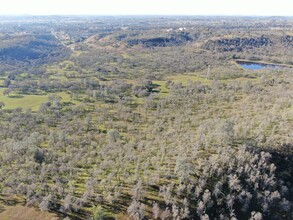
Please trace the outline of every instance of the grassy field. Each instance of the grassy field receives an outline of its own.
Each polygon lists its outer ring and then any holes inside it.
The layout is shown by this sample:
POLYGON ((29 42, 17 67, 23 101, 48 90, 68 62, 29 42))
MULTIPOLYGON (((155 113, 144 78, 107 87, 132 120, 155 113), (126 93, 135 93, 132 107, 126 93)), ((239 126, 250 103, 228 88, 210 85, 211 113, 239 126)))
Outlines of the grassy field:
POLYGON ((193 74, 181 74, 173 76, 168 77, 167 80, 169 80, 175 83, 181 83, 186 86, 191 81, 196 82, 194 81, 198 81, 204 84, 209 84, 210 82, 210 80, 205 78, 201 77, 198 76, 193 74))
MULTIPOLYGON (((4 102, 5 106, 3 109, 11 109, 20 108, 27 109, 31 108, 33 111, 37 111, 42 103, 46 102, 48 99, 49 94, 45 95, 25 95, 13 94, 13 93, 8 96, 4 96, 3 94, 4 88, 0 88, 0 102, 4 102)), ((69 102, 70 100, 70 95, 64 92, 59 93, 55 94, 61 97, 63 102, 69 102)))
POLYGON ((1 205, 0 203, 0 219, 3 220, 14 220, 18 219, 25 220, 41 220, 39 219, 46 220, 55 220, 59 219, 57 215, 52 213, 46 212, 42 212, 39 210, 35 208, 31 207, 26 207, 21 205, 11 206, 1 205))

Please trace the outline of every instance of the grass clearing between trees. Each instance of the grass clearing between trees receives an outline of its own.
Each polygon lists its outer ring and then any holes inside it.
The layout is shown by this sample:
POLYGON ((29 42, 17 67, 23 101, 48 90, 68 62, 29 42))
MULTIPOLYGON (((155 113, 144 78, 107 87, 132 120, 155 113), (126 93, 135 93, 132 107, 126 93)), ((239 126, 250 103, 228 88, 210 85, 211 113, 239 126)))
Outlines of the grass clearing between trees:
MULTIPOLYGON (((25 110, 30 109, 32 109, 32 111, 37 111, 42 103, 46 102, 47 101, 50 94, 44 95, 28 95, 24 94, 12 93, 8 96, 4 96, 3 94, 4 88, 0 88, 0 102, 2 102, 6 105, 2 108, 5 109, 10 109, 21 108, 25 110)), ((70 95, 64 92, 59 92, 61 93, 53 93, 56 95, 61 97, 62 98, 62 102, 71 102, 70 95)), ((77 101, 73 101, 73 103, 78 103, 77 101)))

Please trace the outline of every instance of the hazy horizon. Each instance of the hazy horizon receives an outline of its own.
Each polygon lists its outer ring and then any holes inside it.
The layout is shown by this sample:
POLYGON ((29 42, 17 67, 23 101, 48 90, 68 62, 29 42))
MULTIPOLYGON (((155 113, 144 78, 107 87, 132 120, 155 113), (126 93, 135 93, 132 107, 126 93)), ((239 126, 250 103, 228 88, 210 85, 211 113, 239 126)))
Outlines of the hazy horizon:
POLYGON ((269 1, 241 0, 225 0, 221 1, 209 0, 202 1, 196 0, 192 1, 186 0, 172 0, 168 1, 162 0, 143 0, 139 1, 129 0, 106 0, 108 1, 78 0, 73 1, 67 0, 50 0, 52 1, 29 0, 25 1, 21 0, 11 0, 0 7, 0 16, 47 15, 79 15, 83 16, 90 15, 95 16, 144 15, 188 16, 293 16, 293 2, 290 0, 269 1))

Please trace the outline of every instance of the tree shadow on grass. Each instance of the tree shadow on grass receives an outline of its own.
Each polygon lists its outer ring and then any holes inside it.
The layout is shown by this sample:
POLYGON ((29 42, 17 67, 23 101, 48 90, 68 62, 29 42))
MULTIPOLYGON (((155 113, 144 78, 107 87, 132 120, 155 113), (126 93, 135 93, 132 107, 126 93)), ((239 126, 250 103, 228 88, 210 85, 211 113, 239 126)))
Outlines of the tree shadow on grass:
POLYGON ((24 96, 22 95, 10 95, 6 97, 10 98, 24 98, 24 96))
POLYGON ((69 101, 70 102, 63 102, 63 105, 66 106, 71 106, 76 105, 74 103, 69 101))

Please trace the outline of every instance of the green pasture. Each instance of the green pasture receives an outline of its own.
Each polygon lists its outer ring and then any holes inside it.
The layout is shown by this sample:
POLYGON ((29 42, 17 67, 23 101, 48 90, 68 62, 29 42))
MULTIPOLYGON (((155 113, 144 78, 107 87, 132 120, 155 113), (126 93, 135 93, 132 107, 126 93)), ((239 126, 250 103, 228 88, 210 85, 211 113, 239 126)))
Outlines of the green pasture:
MULTIPOLYGON (((4 102, 5 106, 3 109, 13 109, 18 108, 27 109, 31 108, 33 111, 37 111, 42 103, 43 103, 47 101, 50 94, 42 95, 26 95, 22 94, 12 93, 8 96, 4 96, 2 92, 6 89, 4 88, 0 88, 0 102, 4 102)), ((70 102, 70 95, 64 92, 56 93, 56 95, 60 96, 62 98, 61 102, 70 102)))

